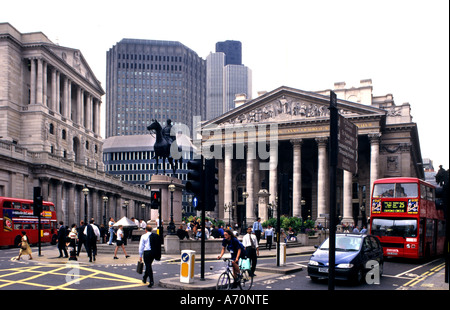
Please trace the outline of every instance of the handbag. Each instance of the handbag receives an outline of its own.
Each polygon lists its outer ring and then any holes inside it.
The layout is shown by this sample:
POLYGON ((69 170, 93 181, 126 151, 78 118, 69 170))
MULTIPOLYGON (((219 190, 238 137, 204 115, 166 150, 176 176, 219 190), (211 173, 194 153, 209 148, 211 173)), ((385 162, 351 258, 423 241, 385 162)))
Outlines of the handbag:
POLYGON ((138 274, 142 274, 143 273, 143 269, 144 263, 140 261, 137 262, 137 267, 136 271, 138 274))
POLYGON ((22 250, 26 250, 27 249, 27 245, 23 242, 21 242, 20 247, 22 250))
POLYGON ((246 270, 250 270, 251 268, 250 260, 249 258, 245 258, 245 259, 240 258, 239 261, 239 267, 242 269, 246 270))

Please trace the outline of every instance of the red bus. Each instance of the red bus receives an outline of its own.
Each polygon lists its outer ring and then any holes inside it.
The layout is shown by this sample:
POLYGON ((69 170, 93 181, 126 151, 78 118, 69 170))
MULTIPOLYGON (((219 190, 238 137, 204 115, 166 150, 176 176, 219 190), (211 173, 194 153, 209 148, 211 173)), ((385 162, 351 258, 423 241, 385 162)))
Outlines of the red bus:
MULTIPOLYGON (((22 231, 25 231, 31 243, 35 244, 38 243, 38 217, 33 215, 33 200, 22 199, 6 197, 0 197, 0 246, 16 246, 20 243, 22 235, 22 231)), ((57 221, 54 203, 43 201, 43 211, 41 214, 41 225, 42 229, 41 234, 41 242, 51 242, 52 236, 57 232, 56 227, 57 221)))
POLYGON ((435 198, 435 187, 427 182, 414 178, 399 177, 395 178, 380 179, 374 182, 371 200, 371 218, 370 233, 378 237, 382 244, 385 257, 425 258, 443 254, 445 239, 445 219, 443 210, 436 209, 435 198))

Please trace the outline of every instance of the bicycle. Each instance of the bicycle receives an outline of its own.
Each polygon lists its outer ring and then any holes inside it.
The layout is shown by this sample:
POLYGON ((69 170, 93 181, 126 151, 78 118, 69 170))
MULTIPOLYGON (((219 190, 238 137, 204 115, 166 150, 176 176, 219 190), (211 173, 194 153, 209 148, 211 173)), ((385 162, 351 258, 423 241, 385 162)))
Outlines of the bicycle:
MULTIPOLYGON (((228 258, 223 259, 226 264, 226 268, 224 272, 219 276, 216 286, 216 290, 229 290, 233 288, 233 283, 231 283, 231 279, 234 279, 233 274, 232 260, 228 258)), ((241 290, 250 290, 252 286, 253 282, 253 277, 248 269, 243 269, 240 263, 239 268, 239 272, 238 277, 235 281, 241 290)))

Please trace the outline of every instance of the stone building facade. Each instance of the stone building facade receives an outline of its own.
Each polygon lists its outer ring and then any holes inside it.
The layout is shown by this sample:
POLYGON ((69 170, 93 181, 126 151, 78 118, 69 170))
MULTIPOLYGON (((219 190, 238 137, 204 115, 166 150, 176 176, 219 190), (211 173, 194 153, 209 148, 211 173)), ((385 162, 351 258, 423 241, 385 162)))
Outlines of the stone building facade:
POLYGON ((0 196, 33 199, 33 187, 40 186, 45 200, 55 202, 58 220, 62 220, 66 223, 77 223, 84 218, 84 197, 82 190, 86 185, 90 191, 87 197, 89 218, 94 217, 99 224, 107 217, 112 216, 116 218, 126 214, 132 216, 142 212, 141 204, 149 204, 149 194, 147 190, 129 185, 112 176, 105 174, 102 159, 103 142, 100 133, 100 114, 101 98, 104 94, 102 87, 79 50, 54 44, 42 32, 28 33, 21 33, 8 23, 0 23, 0 196))
MULTIPOLYGON (((263 221, 276 214, 276 205, 281 204, 281 214, 313 219, 326 224, 329 211, 329 168, 328 158, 329 136, 329 90, 310 92, 283 86, 260 96, 215 119, 201 124, 203 155, 216 157, 219 170, 219 183, 218 208, 212 216, 241 224, 245 221, 250 224, 259 216, 263 221)), ((369 215, 370 193, 374 180, 385 177, 406 176, 424 178, 417 126, 412 120, 409 104, 395 105, 392 95, 373 96, 372 80, 362 80, 357 88, 346 88, 345 83, 336 83, 333 91, 338 95, 338 112, 358 127, 357 174, 338 169, 337 181, 337 213, 342 222, 364 224, 369 215)))

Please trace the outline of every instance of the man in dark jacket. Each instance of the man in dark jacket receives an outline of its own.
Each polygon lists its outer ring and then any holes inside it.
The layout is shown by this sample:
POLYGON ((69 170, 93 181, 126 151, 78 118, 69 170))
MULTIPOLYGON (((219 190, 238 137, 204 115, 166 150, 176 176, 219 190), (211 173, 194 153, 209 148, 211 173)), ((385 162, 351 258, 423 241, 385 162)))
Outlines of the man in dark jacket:
POLYGON ((154 281, 152 267, 153 260, 160 260, 161 256, 161 241, 158 234, 152 233, 152 228, 149 224, 146 227, 146 234, 142 235, 140 240, 139 249, 140 261, 144 260, 145 266, 145 272, 143 276, 143 283, 146 283, 147 277, 149 277, 150 282, 148 286, 149 288, 154 285, 154 281))
POLYGON ((63 253, 64 251, 64 256, 66 258, 68 257, 68 253, 66 248, 66 244, 67 228, 63 225, 63 221, 59 221, 60 227, 58 231, 57 242, 58 249, 60 254, 58 258, 59 258, 63 257, 63 253))

